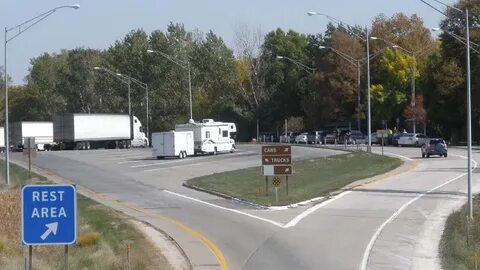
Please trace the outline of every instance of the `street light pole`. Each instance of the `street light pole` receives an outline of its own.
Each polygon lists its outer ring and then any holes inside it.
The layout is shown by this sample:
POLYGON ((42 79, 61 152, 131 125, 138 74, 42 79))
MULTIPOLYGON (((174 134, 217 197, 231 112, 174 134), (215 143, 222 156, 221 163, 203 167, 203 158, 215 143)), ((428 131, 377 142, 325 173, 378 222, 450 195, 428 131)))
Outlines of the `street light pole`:
POLYGON ((7 72, 7 36, 8 30, 6 26, 5 29, 5 36, 4 41, 5 39, 4 48, 4 76, 5 98, 5 127, 4 131, 5 149, 6 171, 5 170, 6 176, 6 184, 8 185, 10 184, 9 159, 9 123, 8 125, 9 119, 8 93, 7 72))
POLYGON ((416 133, 416 110, 415 112, 416 106, 416 93, 415 95, 416 87, 416 81, 415 83, 416 77, 416 58, 414 54, 412 54, 413 58, 412 69, 412 78, 411 87, 412 91, 411 104, 413 111, 413 133, 416 133))
POLYGON ((357 130, 361 131, 361 119, 360 115, 361 107, 361 77, 360 60, 357 60, 357 83, 358 87, 357 92, 357 130))
POLYGON ((467 119, 467 144, 468 144, 467 148, 468 156, 467 154, 468 164, 468 208, 469 218, 472 222, 473 218, 473 213, 472 190, 472 168, 471 164, 472 148, 472 143, 471 120, 471 82, 470 59, 470 42, 469 19, 469 12, 468 7, 465 9, 466 21, 466 31, 467 53, 466 51, 467 59, 467 119))
POLYGON ((9 42, 23 33, 41 21, 45 19, 54 13, 59 9, 66 8, 71 8, 76 9, 80 8, 80 4, 74 4, 72 5, 66 5, 57 7, 50 10, 10 28, 5 27, 4 38, 4 72, 5 102, 5 131, 4 135, 5 147, 5 154, 6 168, 5 172, 6 184, 9 185, 10 183, 10 175, 9 146, 9 103, 8 98, 7 63, 7 46, 9 42), (10 38, 8 38, 8 32, 15 29, 18 29, 18 32, 10 38))
POLYGON ((132 116, 131 111, 131 81, 130 77, 127 78, 128 86, 128 112, 130 118, 132 116))
MULTIPOLYGON (((368 27, 365 27, 366 37, 365 39, 358 34, 353 31, 350 31, 350 33, 359 39, 366 42, 367 67, 367 97, 368 117, 368 141, 367 152, 371 152, 371 113, 370 90, 370 59, 369 40, 369 36, 368 27)), ((317 15, 326 17, 329 20, 339 25, 346 25, 351 29, 355 28, 338 19, 328 15, 322 13, 316 12, 307 12, 307 16, 313 16, 317 15)))
MULTIPOLYGON (((471 82, 470 49, 470 31, 468 3, 467 1, 465 8, 465 12, 466 42, 467 81, 467 170, 468 168, 467 177, 467 181, 468 197, 467 201, 468 209, 468 217, 469 221, 473 221, 472 186, 472 168, 471 164, 472 162, 471 158, 472 154, 472 145, 471 122, 471 82)), ((436 0, 436 2, 440 3, 447 7, 457 11, 463 13, 463 11, 455 6, 451 6, 439 0, 436 0)), ((432 6, 423 0, 419 0, 439 12, 443 15, 447 17, 447 15, 432 6)), ((459 40, 457 36, 450 33, 446 32, 451 35, 456 39, 459 40)))
POLYGON ((371 82, 370 73, 370 57, 369 40, 370 40, 369 36, 368 27, 365 27, 366 37, 366 41, 367 61, 367 97, 368 117, 368 143, 367 152, 371 152, 371 116, 370 87, 371 82))
POLYGON ((149 110, 149 89, 147 84, 145 85, 146 95, 146 126, 147 136, 149 140, 149 144, 151 143, 150 136, 149 121, 150 123, 149 110))
POLYGON ((193 119, 192 99, 191 79, 191 74, 190 63, 188 60, 187 62, 188 75, 189 91, 189 99, 190 115, 190 119, 193 119))
POLYGON ((182 68, 187 70, 188 74, 189 94, 189 103, 190 117, 190 121, 193 121, 192 97, 191 78, 191 74, 190 61, 183 61, 173 57, 160 51, 153 50, 149 49, 148 51, 147 49, 147 53, 155 53, 159 54, 171 62, 182 68))

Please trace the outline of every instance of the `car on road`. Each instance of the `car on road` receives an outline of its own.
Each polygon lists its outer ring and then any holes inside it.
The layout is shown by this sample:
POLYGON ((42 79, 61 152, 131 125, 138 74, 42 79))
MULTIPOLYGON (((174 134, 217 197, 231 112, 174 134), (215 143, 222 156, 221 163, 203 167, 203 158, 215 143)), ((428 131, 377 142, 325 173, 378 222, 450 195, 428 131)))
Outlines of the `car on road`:
POLYGON ((413 146, 417 147, 422 146, 425 142, 427 138, 424 134, 416 133, 406 133, 398 139, 398 145, 401 146, 413 146))
POLYGON ((294 143, 298 144, 302 143, 304 144, 308 144, 308 133, 300 133, 302 134, 297 135, 294 140, 294 143))
POLYGON ((430 139, 427 139, 423 145, 422 146, 421 150, 422 158, 428 157, 426 158, 428 158, 432 155, 436 155, 447 157, 448 153, 448 147, 446 141, 441 138, 434 138, 430 139))

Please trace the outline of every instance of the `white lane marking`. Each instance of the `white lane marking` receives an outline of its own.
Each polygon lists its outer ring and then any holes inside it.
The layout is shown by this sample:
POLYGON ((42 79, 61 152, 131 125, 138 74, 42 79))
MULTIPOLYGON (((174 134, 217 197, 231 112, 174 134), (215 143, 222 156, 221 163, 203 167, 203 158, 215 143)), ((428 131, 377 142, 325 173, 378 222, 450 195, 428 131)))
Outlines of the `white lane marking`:
MULTIPOLYGON (((383 153, 391 155, 396 156, 409 161, 413 161, 414 160, 410 158, 402 155, 396 154, 389 152, 385 152, 383 153)), ((376 151, 377 155, 378 154, 381 153, 376 151)))
MULTIPOLYGON (((166 164, 177 163, 182 162, 186 162, 189 160, 187 159, 178 159, 176 160, 168 161, 153 163, 145 164, 130 166, 130 168, 141 168, 153 166, 160 166, 166 164)), ((201 160, 206 158, 198 158, 194 160, 201 160)))
MULTIPOLYGON (((193 158, 181 159, 163 162, 150 163, 146 164, 131 166, 131 168, 139 168, 155 166, 161 166, 165 164, 176 163, 182 162, 195 161, 209 159, 214 159, 220 157, 218 156, 206 156, 202 157, 197 157, 193 158)), ((245 152, 236 153, 232 154, 229 154, 229 156, 236 156, 234 157, 241 156, 250 154, 253 152, 247 151, 245 152)), ((218 159, 221 160, 226 160, 224 159, 218 159)))
POLYGON ((139 154, 141 153, 135 153, 137 154, 127 155, 119 155, 122 157, 115 157, 105 158, 108 160, 114 161, 118 161, 127 159, 138 158, 150 158, 152 157, 151 154, 147 153, 139 154))
POLYGON ((313 213, 317 210, 338 199, 353 192, 349 190, 341 193, 333 197, 332 198, 321 203, 309 208, 294 218, 287 224, 282 227, 287 228, 289 228, 294 226, 303 219, 307 217, 309 215, 313 213))
MULTIPOLYGON (((205 162, 201 162, 189 164, 180 165, 167 167, 161 168, 157 168, 153 169, 143 170, 143 172, 148 172, 162 170, 174 168, 187 167, 200 165, 207 164, 211 164, 211 161, 207 161, 205 162)), ((237 158, 228 158, 226 159, 220 159, 217 161, 222 161, 233 160, 237 158)), ((167 162, 163 163, 164 164, 167 162)), ((255 166, 254 164, 253 166, 255 166)))
POLYGON ((210 203, 194 198, 181 194, 166 190, 163 191, 165 192, 175 196, 190 200, 216 208, 235 213, 259 220, 272 224, 278 227, 283 228, 284 226, 283 224, 264 218, 260 217, 244 212, 234 209, 232 209, 224 207, 214 204, 210 203))
MULTIPOLYGON (((443 184, 437 186, 423 193, 412 199, 403 205, 378 228, 370 240, 364 253, 360 267, 361 270, 366 270, 367 268, 368 260, 373 246, 383 229, 400 214, 410 205, 419 199, 428 194, 449 184, 467 175, 467 172, 460 175, 443 183, 443 184)), ((472 161, 474 164, 474 170, 478 165, 476 161, 472 159, 472 161)), ((457 156, 460 157, 465 158, 467 157, 461 156, 457 156)))
POLYGON ((136 160, 133 160, 129 161, 117 162, 117 164, 123 164, 132 163, 136 163, 141 162, 136 160))
POLYGON ((209 162, 200 162, 202 163, 189 164, 183 165, 171 166, 162 168, 158 168, 154 169, 143 170, 143 172, 149 172, 162 170, 171 169, 182 167, 188 167, 202 165, 209 162))

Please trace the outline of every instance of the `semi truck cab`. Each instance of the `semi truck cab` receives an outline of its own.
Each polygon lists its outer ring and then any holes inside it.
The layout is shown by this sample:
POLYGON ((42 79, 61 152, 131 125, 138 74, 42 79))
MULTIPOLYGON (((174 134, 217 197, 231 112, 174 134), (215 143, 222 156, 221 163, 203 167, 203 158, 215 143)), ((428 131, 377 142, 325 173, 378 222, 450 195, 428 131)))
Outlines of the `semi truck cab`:
POLYGON ((141 122, 139 120, 136 116, 133 116, 133 139, 131 143, 133 147, 148 147, 149 145, 149 140, 145 133, 144 129, 141 122))

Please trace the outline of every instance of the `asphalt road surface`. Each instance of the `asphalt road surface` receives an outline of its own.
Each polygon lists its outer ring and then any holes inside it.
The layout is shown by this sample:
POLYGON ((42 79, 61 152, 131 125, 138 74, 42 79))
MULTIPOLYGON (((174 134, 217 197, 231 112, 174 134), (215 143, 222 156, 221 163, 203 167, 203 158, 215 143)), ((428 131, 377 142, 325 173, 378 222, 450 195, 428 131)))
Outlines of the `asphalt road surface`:
MULTIPOLYGON (((238 151, 232 154, 192 157, 182 160, 175 159, 157 160, 152 158, 149 149, 42 152, 34 160, 34 165, 53 172, 97 192, 146 210, 177 220, 200 232, 212 242, 225 257, 230 269, 433 269, 438 267, 437 246, 445 218, 466 199, 466 150, 449 148, 449 157, 421 159, 419 148, 385 148, 385 152, 401 157, 411 166, 405 166, 405 171, 343 193, 319 204, 279 210, 257 209, 247 205, 189 189, 182 186, 184 180, 198 176, 260 165, 259 147, 254 145, 240 145, 238 151)), ((316 148, 294 147, 294 159, 306 159, 336 154, 336 151, 316 148)), ((478 173, 474 170, 474 190, 478 190, 478 173)), ((197 269, 208 269, 209 265, 193 265, 197 269)), ((474 151, 473 159, 480 159, 480 151, 474 151)), ((13 158, 24 159, 20 154, 13 154, 13 158)))

